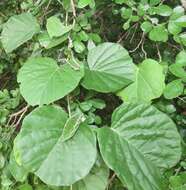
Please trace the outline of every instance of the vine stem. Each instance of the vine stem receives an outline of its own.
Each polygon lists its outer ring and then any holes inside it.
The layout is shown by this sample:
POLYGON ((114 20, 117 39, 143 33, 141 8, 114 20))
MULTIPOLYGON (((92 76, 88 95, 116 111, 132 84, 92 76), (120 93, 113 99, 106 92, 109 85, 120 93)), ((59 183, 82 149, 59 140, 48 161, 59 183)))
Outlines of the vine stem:
POLYGON ((68 94, 67 97, 67 106, 69 117, 71 118, 72 115, 71 114, 70 99, 70 96, 68 94))
POLYGON ((70 188, 70 190, 73 190, 73 185, 71 185, 70 188))
POLYGON ((74 18, 75 16, 76 18, 76 12, 75 5, 73 0, 71 0, 71 5, 74 18))

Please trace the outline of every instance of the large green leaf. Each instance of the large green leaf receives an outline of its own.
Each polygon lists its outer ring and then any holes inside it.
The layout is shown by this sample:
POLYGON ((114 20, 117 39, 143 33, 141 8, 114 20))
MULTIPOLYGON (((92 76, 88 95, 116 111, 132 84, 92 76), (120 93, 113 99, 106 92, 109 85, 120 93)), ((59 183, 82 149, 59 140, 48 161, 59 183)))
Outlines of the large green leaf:
POLYGON ((119 96, 125 101, 131 102, 135 101, 146 102, 152 101, 151 100, 159 97, 162 95, 165 85, 165 76, 163 72, 163 67, 154 60, 150 59, 147 59, 141 63, 137 69, 135 82, 130 85, 126 88, 118 93, 119 96))
POLYGON ((16 161, 26 169, 31 172, 34 172, 41 180, 50 185, 61 186, 66 186, 70 185, 83 178, 88 174, 95 162, 97 156, 96 149, 96 139, 95 135, 89 127, 85 124, 80 125, 79 129, 73 137, 67 141, 63 142, 62 136, 63 128, 67 120, 67 115, 61 108, 52 106, 43 106, 35 110, 24 119, 23 124, 21 131, 14 141, 14 153, 16 161))
POLYGON ((78 69, 76 70, 72 68, 69 64, 67 64, 60 66, 57 65, 56 61, 50 58, 44 57, 46 58, 40 57, 36 58, 32 58, 27 61, 20 70, 18 75, 18 79, 17 79, 20 84, 20 90, 22 95, 28 103, 28 104, 33 105, 37 105, 48 104, 62 98, 75 89, 84 74, 83 69, 78 69))
POLYGON ((120 136, 118 132, 113 129, 107 128, 102 128, 98 130, 98 140, 101 153, 104 160, 107 165, 113 170, 114 170, 117 175, 123 183, 127 185, 128 190, 163 190, 161 187, 161 176, 157 168, 147 159, 143 156, 141 152, 137 150, 134 146, 127 142, 127 140, 121 136, 120 136))
POLYGON ((29 13, 22 13, 22 14, 14 16, 13 16, 4 24, 2 34, 2 43, 5 50, 8 53, 12 52, 15 49, 24 43, 32 38, 34 34, 38 33, 40 29, 40 27, 37 22, 35 17, 34 17, 29 13))
POLYGON ((131 83, 134 79, 135 72, 135 68, 131 58, 130 57, 128 53, 121 45, 113 43, 104 43, 90 50, 88 54, 88 66, 85 70, 85 76, 82 84, 85 88, 90 89, 92 89, 101 92, 113 92, 118 90, 126 86, 131 83))
POLYGON ((108 183, 109 171, 108 167, 105 164, 102 160, 103 159, 99 158, 90 172, 85 178, 79 181, 73 185, 73 189, 78 190, 105 190, 106 187, 108 183))
POLYGON ((125 103, 115 110, 112 116, 112 128, 116 131, 138 150, 147 158, 153 162, 157 166, 160 168, 170 168, 173 166, 175 166, 180 159, 181 155, 181 140, 178 132, 175 125, 171 119, 165 114, 161 112, 154 107, 148 104, 130 103, 125 103))

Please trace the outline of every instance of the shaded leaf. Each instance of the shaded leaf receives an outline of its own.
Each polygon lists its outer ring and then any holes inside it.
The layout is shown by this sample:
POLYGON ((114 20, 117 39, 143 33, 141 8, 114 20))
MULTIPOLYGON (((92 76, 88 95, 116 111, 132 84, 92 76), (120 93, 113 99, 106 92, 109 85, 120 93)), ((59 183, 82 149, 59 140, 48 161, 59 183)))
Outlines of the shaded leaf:
POLYGON ((35 34, 39 32, 40 28, 40 27, 37 22, 35 17, 34 17, 29 13, 21 13, 23 14, 13 16, 4 24, 2 34, 2 43, 5 50, 8 53, 12 52, 15 49, 32 38, 34 35, 35 34))
POLYGON ((148 102, 152 100, 153 99, 160 97, 163 92, 165 85, 165 76, 163 72, 163 67, 154 60, 150 59, 147 59, 141 63, 137 69, 135 82, 131 84, 117 94, 125 101, 131 102, 135 101, 144 102, 148 102))

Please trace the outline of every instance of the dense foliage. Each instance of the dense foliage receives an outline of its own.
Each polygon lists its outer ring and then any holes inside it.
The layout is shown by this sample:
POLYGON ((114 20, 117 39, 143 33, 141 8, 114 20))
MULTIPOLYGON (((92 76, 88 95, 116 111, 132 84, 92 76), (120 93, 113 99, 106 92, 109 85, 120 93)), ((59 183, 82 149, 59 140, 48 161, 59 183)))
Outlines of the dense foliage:
POLYGON ((0 190, 153 190, 186 190, 186 64, 186 0, 58 0, 2 0, 0 4, 0 144, 0 190))

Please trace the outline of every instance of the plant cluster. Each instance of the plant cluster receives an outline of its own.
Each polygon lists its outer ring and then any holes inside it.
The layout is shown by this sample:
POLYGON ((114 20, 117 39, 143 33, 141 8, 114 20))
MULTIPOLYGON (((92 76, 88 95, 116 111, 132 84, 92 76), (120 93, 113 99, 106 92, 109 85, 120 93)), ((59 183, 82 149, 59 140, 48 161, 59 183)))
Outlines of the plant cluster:
POLYGON ((149 190, 179 190, 186 189, 186 73, 186 25, 185 0, 70 0, 5 0, 0 3, 0 147, 0 189, 5 190, 149 190))

